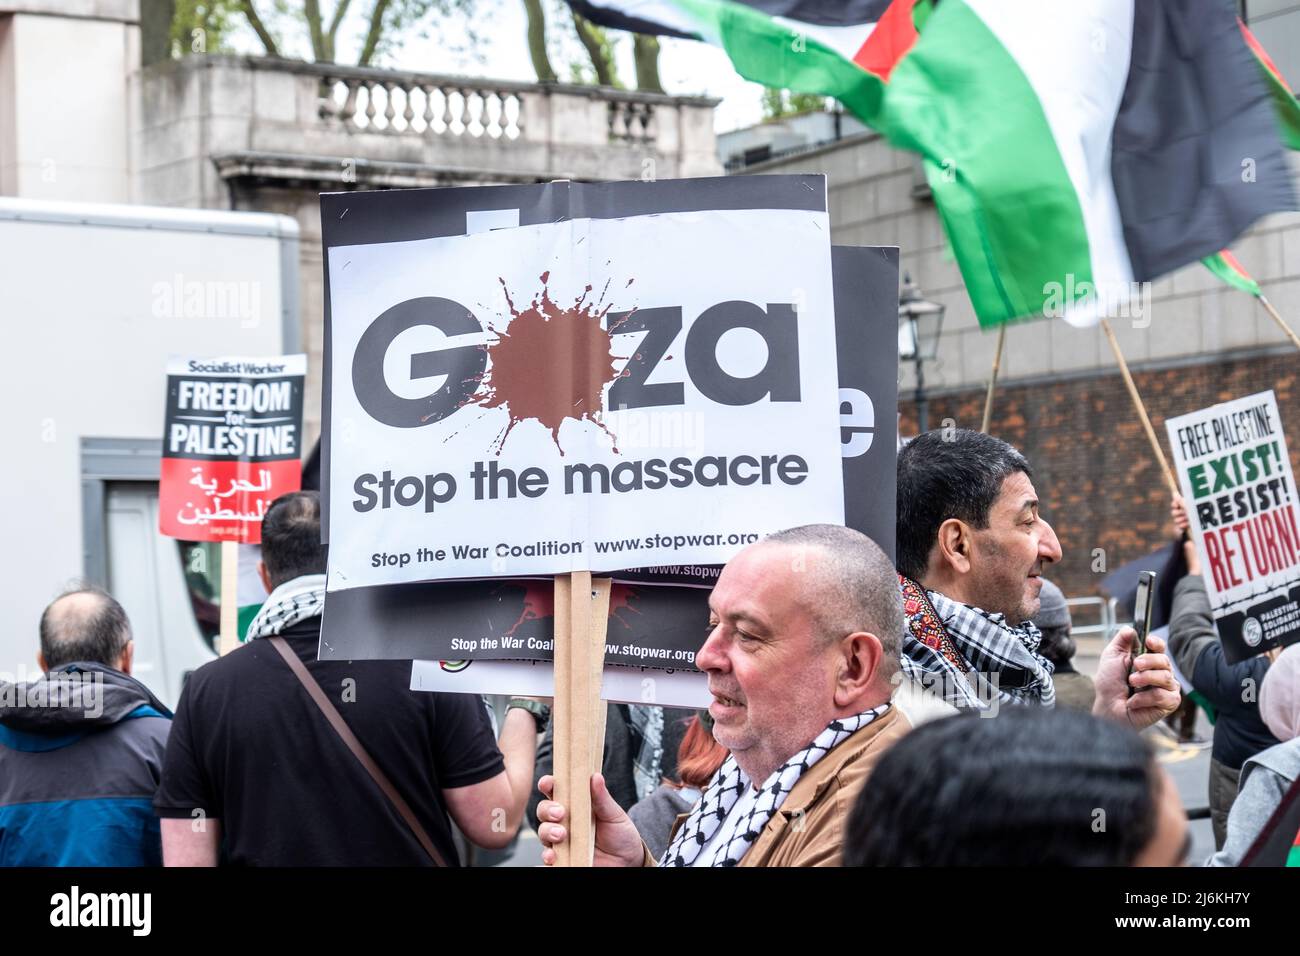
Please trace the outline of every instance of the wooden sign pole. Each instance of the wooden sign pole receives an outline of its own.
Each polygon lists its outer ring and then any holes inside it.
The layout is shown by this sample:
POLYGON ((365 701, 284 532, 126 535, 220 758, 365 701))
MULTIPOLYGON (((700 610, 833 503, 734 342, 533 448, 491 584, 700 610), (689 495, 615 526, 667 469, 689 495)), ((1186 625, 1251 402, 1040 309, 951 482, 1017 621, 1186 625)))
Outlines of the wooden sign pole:
POLYGON ((605 705, 600 697, 611 581, 607 578, 593 580, 588 570, 555 576, 554 720, 554 799, 568 809, 568 839, 557 846, 557 866, 592 866, 595 846, 590 793, 590 777, 602 768, 605 705))
POLYGON ((222 541, 221 546, 221 581, 219 605, 220 613, 220 632, 218 648, 219 655, 223 656, 239 647, 238 624, 238 572, 239 544, 235 541, 222 541))
POLYGON ((1118 362, 1122 376, 1159 464, 1164 478, 1172 495, 1176 496, 1181 494, 1177 481, 1160 445, 1143 403, 1134 383, 1116 337, 1108 320, 1103 318, 1100 323, 1109 341, 1118 362))
POLYGON ((991 371, 991 375, 987 389, 982 421, 980 431, 987 434, 990 426, 994 392, 999 372, 1006 332, 1006 323, 999 327, 998 339, 991 371))
POLYGON ((1257 298, 1260 303, 1296 347, 1300 350, 1300 339, 1295 331, 1291 329, 1276 309, 1264 295, 1260 294, 1257 298))

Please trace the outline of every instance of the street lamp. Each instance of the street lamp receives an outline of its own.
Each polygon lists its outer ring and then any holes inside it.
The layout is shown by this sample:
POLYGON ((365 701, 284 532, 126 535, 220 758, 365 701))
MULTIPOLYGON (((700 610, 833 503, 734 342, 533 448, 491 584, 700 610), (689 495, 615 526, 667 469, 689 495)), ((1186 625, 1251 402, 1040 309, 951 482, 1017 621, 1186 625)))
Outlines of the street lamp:
POLYGON ((924 392, 923 362, 936 359, 943 318, 946 308, 943 304, 928 301, 922 297, 919 289, 905 272, 899 300, 899 359, 914 361, 916 368, 916 385, 915 398, 918 420, 918 434, 928 430, 928 409, 924 392))

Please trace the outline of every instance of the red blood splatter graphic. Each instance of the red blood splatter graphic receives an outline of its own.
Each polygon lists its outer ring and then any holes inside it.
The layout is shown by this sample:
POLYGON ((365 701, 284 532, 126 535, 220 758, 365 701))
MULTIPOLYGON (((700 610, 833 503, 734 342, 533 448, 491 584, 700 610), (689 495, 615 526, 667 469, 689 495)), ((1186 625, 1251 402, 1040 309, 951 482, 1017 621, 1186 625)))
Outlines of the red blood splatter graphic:
POLYGON ((511 627, 505 632, 505 636, 513 636, 518 627, 528 621, 554 617, 554 584, 550 581, 526 581, 520 582, 524 591, 523 608, 519 617, 511 627))
MULTIPOLYGON (((513 636, 518 628, 527 622, 554 617, 554 584, 550 581, 520 581, 512 584, 510 589, 523 588, 523 606, 519 617, 503 635, 513 636)), ((642 614, 632 603, 639 599, 638 589, 630 585, 615 583, 611 585, 609 617, 628 629, 632 627, 631 623, 622 616, 624 612, 628 614, 642 614)))
POLYGON ((549 272, 541 274, 542 292, 522 311, 516 308, 504 280, 500 279, 512 318, 506 330, 497 331, 498 341, 485 347, 491 363, 483 381, 486 391, 471 401, 488 409, 503 408, 510 418, 496 445, 497 456, 515 425, 532 418, 548 429, 562 456, 558 438, 561 425, 568 419, 593 422, 609 435, 617 453, 617 439, 601 421, 603 389, 617 378, 611 347, 611 331, 602 327, 602 321, 613 305, 597 303, 586 302, 593 288, 588 284, 570 308, 562 308, 548 295, 549 272))
POLYGON ((610 619, 617 621, 627 629, 632 629, 632 624, 621 615, 625 611, 629 614, 641 614, 642 612, 633 606, 633 601, 639 598, 637 589, 626 584, 614 583, 611 586, 609 615, 610 619))

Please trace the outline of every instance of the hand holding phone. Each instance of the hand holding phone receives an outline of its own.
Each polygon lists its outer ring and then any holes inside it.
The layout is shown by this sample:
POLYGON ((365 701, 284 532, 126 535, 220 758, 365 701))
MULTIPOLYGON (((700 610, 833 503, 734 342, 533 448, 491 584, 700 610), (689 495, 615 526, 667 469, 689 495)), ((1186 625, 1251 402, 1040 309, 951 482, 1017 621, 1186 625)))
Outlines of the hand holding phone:
MULTIPOLYGON (((1130 664, 1130 674, 1137 658, 1147 652, 1146 640, 1150 630, 1155 592, 1156 571, 1142 571, 1139 576, 1134 608, 1134 626, 1137 635, 1130 664)), ((1131 684, 1129 690, 1130 696, 1135 692, 1131 684)))

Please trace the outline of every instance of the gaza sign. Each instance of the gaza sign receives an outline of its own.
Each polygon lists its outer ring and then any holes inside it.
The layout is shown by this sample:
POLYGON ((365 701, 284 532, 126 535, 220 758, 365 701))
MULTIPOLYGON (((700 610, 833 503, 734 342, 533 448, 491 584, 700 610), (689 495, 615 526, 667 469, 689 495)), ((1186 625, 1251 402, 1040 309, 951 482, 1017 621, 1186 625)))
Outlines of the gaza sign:
POLYGON ((332 395, 330 413, 330 589, 427 580, 616 570, 664 563, 722 564, 742 546, 781 528, 813 522, 844 523, 840 426, 827 213, 794 209, 732 209, 546 223, 450 237, 329 248, 332 395))

